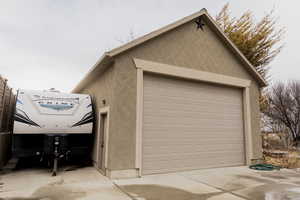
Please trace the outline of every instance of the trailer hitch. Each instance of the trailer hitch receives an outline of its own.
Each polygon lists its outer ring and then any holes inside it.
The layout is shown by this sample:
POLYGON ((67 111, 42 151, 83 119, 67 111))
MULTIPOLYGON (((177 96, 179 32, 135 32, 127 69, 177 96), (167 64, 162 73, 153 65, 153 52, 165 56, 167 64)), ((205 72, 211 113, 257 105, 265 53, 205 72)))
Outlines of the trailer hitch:
POLYGON ((54 151, 53 156, 54 154, 53 167, 52 176, 56 176, 57 172, 58 164, 58 160, 60 156, 59 151, 60 142, 60 138, 59 136, 55 136, 54 139, 54 151))
POLYGON ((54 142, 53 147, 54 145, 53 151, 54 149, 53 156, 53 165, 52 176, 56 176, 58 169, 58 161, 62 159, 64 159, 68 160, 68 158, 71 152, 70 150, 65 150, 61 147, 63 146, 62 136, 55 136, 54 138, 54 142))

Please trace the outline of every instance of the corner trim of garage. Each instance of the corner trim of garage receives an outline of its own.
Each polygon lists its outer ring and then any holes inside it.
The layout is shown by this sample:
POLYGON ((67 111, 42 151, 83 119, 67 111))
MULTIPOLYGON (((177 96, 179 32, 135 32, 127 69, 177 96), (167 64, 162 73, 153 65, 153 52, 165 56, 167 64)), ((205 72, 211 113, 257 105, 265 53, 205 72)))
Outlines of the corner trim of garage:
POLYGON ((141 171, 142 163, 141 165, 142 161, 142 134, 143 114, 143 81, 143 71, 141 68, 137 68, 137 92, 136 115, 136 153, 135 166, 138 170, 139 169, 138 173, 140 177, 142 174, 142 169, 141 171))
POLYGON ((137 91, 136 124, 136 155, 135 166, 139 171, 139 176, 143 175, 142 174, 142 144, 143 104, 143 81, 144 71, 147 72, 159 74, 187 79, 192 80, 196 80, 204 82, 212 83, 236 87, 243 89, 243 99, 244 121, 244 125, 246 160, 247 165, 251 164, 251 158, 253 154, 252 149, 251 122, 250 94, 249 88, 252 81, 246 79, 242 79, 234 77, 197 70, 176 66, 134 58, 133 59, 137 69, 137 91))
POLYGON ((249 87, 245 87, 243 90, 243 97, 244 123, 245 140, 246 144, 245 143, 246 149, 245 148, 246 154, 246 164, 248 165, 252 164, 251 162, 253 153, 252 144, 252 137, 251 132, 252 134, 251 121, 251 117, 250 98, 250 91, 249 87))
POLYGON ((98 121, 98 125, 97 134, 98 134, 97 139, 97 151, 96 155, 97 161, 96 160, 97 169, 103 173, 101 174, 106 174, 106 170, 108 167, 108 151, 109 131, 110 113, 110 108, 109 106, 105 106, 107 107, 100 108, 97 114, 99 119, 98 121), (100 131, 100 124, 102 119, 102 115, 105 114, 107 115, 107 125, 106 130, 103 134, 104 144, 104 159, 102 165, 103 163, 103 169, 99 169, 98 165, 100 164, 98 163, 103 161, 101 160, 100 162, 99 157, 99 151, 100 145, 99 147, 100 131))

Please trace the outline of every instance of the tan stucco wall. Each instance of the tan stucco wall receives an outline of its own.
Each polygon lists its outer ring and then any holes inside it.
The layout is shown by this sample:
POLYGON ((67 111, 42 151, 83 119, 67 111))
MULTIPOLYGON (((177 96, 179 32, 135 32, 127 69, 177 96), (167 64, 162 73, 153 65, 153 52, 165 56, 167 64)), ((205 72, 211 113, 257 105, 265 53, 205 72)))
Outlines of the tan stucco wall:
MULTIPOLYGON (((112 109, 113 109, 112 103, 113 101, 113 85, 114 69, 115 68, 112 67, 108 68, 100 75, 95 79, 86 87, 82 90, 78 92, 82 93, 89 94, 92 96, 92 100, 93 102, 96 120, 95 119, 96 123, 94 125, 94 133, 97 133, 98 129, 98 117, 99 109, 108 106, 112 109), (105 105, 103 104, 103 100, 105 100, 105 105)), ((92 158, 95 162, 96 156, 95 148, 96 143, 94 143, 92 155, 92 158)), ((110 125, 112 125, 113 127, 114 122, 110 120, 110 125)))
POLYGON ((261 140, 259 128, 259 109, 258 105, 259 87, 254 78, 250 75, 246 69, 234 55, 212 31, 206 26, 204 31, 198 30, 193 22, 190 22, 169 32, 147 42, 116 57, 114 67, 116 71, 115 76, 116 83, 114 89, 116 97, 114 103, 114 112, 111 119, 116 126, 111 128, 111 142, 113 145, 109 154, 111 158, 111 169, 127 169, 134 168, 135 152, 135 138, 136 116, 136 70, 132 58, 138 58, 178 66, 183 66, 189 68, 237 77, 251 80, 252 82, 250 89, 251 100, 252 134, 254 157, 252 158, 257 158, 261 157, 261 140))

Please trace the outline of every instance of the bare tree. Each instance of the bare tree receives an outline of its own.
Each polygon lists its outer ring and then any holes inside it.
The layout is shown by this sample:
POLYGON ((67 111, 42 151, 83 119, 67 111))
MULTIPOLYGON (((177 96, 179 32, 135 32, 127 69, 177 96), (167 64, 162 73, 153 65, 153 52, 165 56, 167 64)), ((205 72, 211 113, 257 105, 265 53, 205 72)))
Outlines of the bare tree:
POLYGON ((231 16, 231 13, 228 2, 222 9, 216 17, 216 21, 224 32, 230 39, 239 49, 262 76, 267 79, 270 78, 268 73, 269 67, 270 62, 279 54, 282 48, 282 43, 283 37, 285 33, 285 29, 278 25, 278 18, 274 16, 274 10, 271 10, 271 12, 267 13, 258 21, 256 21, 252 11, 249 10, 243 13, 240 17, 236 18, 231 16))
POLYGON ((261 131, 264 133, 285 133, 287 132, 287 128, 286 128, 285 124, 280 121, 276 120, 273 119, 264 113, 261 113, 261 131))
POLYGON ((300 137, 300 81, 291 81, 288 83, 278 82, 271 87, 267 92, 266 96, 268 101, 268 105, 266 107, 262 112, 268 117, 275 123, 280 124, 284 124, 296 145, 300 137))

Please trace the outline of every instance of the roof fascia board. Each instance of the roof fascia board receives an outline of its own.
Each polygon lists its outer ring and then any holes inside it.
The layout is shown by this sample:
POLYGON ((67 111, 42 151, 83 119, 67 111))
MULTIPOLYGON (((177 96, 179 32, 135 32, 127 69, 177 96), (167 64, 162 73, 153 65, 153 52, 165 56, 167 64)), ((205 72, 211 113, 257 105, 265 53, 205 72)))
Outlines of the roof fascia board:
POLYGON ((261 76, 249 61, 244 55, 236 46, 228 37, 220 28, 213 18, 206 12, 204 16, 206 16, 208 20, 213 26, 212 26, 219 35, 224 38, 224 40, 234 53, 235 51, 236 53, 236 55, 240 58, 243 63, 244 64, 248 66, 252 74, 257 77, 258 81, 259 81, 261 86, 264 87, 268 85, 264 78, 261 76))
POLYGON ((88 72, 84 77, 71 92, 73 93, 80 92, 88 83, 92 81, 95 76, 99 74, 99 72, 104 71, 105 68, 113 62, 113 58, 105 53, 97 62, 88 72))
POLYGON ((106 53, 109 55, 113 57, 140 44, 145 42, 158 36, 175 28, 192 20, 206 13, 208 11, 204 8, 199 11, 189 16, 183 18, 175 22, 170 24, 150 33, 136 39, 128 43, 114 49, 106 53))
POLYGON ((105 53, 92 68, 79 83, 71 92, 77 92, 81 90, 93 77, 94 73, 98 67, 103 65, 103 63, 112 61, 114 57, 130 49, 156 37, 173 29, 179 26, 189 22, 194 19, 200 16, 205 16, 207 20, 210 24, 214 31, 224 40, 227 45, 233 52, 236 56, 240 58, 241 62, 248 67, 249 71, 256 79, 259 83, 262 88, 268 85, 264 79, 256 70, 253 66, 237 47, 233 43, 223 32, 212 18, 208 13, 205 8, 193 14, 175 22, 157 30, 145 35, 130 42, 114 49, 105 53))
POLYGON ((207 20, 211 25, 211 26, 216 32, 219 36, 223 38, 228 47, 232 50, 235 55, 239 57, 243 64, 247 66, 248 67, 251 74, 255 76, 259 83, 261 87, 264 87, 268 85, 264 78, 262 77, 248 60, 243 54, 236 46, 226 35, 219 27, 215 21, 208 13, 206 9, 203 9, 191 15, 166 26, 134 40, 130 42, 112 50, 106 53, 112 57, 117 55, 136 46, 156 37, 175 28, 192 20, 200 16, 205 16, 207 20))

